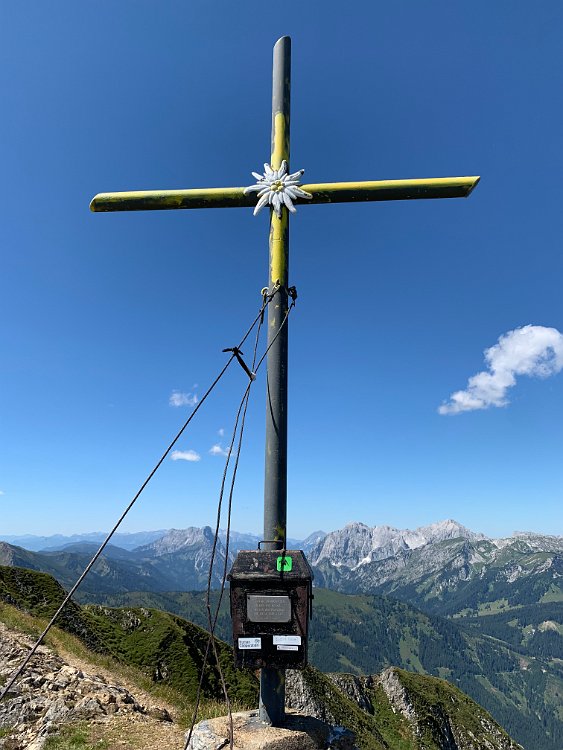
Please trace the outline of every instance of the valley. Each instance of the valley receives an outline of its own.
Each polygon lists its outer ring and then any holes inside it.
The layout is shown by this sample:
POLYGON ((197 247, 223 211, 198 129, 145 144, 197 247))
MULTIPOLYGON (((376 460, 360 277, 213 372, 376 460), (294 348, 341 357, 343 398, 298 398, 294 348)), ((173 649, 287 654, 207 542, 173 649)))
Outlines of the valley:
MULTIPOLYGON (((153 739, 153 747, 173 747, 180 739, 193 707, 198 674, 204 672, 202 714, 208 716, 225 710, 217 700, 221 691, 217 666, 211 661, 204 670, 202 656, 207 633, 182 618, 150 608, 110 608, 97 605, 81 606, 71 603, 61 619, 61 628, 54 628, 24 677, 10 691, 0 706, 0 746, 17 750, 41 746, 40 742, 58 735, 75 736, 78 731, 98 742, 125 731, 129 748, 148 750, 147 731, 153 739), (166 697, 172 711, 150 705, 150 701, 166 697), (150 718, 171 724, 170 728, 151 725, 150 718), (68 722, 80 720, 82 729, 74 730, 68 722)), ((288 671, 287 706, 334 726, 345 726, 354 733, 357 747, 367 750, 517 750, 518 746, 483 708, 446 681, 392 667, 366 677, 341 674, 324 674, 311 666, 302 671, 288 671)), ((0 667, 0 685, 25 653, 26 635, 36 636, 65 593, 49 575, 16 568, 0 567, 0 650, 6 657, 0 667)), ((256 706, 258 682, 254 673, 234 670, 231 650, 228 645, 218 640, 219 657, 234 709, 256 706)))
MULTIPOLYGON (((562 750, 563 735, 563 539, 526 533, 499 540, 489 539, 451 520, 412 531, 354 523, 329 534, 318 532, 296 546, 306 550, 315 574, 314 616, 311 627, 310 660, 322 672, 368 675, 392 667, 448 680, 481 704, 528 750, 562 750)), ((169 531, 148 543, 129 550, 109 545, 78 593, 78 601, 103 607, 157 608, 205 627, 202 589, 206 586, 213 539, 210 528, 169 531)), ((68 589, 98 547, 89 541, 76 541, 57 551, 29 551, 0 541, 0 564, 48 572, 68 589)), ((233 533, 227 554, 223 534, 211 582, 216 588, 238 549, 254 547, 258 540, 251 535, 233 533)), ((229 643, 231 625, 225 601, 218 622, 218 635, 229 643)))

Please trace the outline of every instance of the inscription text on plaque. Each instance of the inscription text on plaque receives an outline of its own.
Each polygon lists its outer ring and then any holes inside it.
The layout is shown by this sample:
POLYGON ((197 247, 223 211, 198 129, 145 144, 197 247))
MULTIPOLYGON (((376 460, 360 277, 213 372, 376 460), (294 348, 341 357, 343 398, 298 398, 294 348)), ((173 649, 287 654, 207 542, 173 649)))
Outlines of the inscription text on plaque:
POLYGON ((254 622, 270 622, 275 623, 290 622, 291 618, 291 601, 289 596, 277 595, 249 595, 247 597, 247 616, 249 621, 254 622))

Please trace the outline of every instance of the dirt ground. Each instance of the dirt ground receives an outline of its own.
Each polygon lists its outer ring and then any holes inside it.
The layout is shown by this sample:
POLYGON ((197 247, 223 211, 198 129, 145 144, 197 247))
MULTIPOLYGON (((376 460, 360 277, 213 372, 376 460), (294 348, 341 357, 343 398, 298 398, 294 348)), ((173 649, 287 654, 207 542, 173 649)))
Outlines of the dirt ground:
POLYGON ((183 750, 185 742, 185 732, 175 723, 159 721, 153 718, 141 715, 129 715, 121 717, 115 716, 109 721, 101 723, 94 723, 89 725, 89 741, 94 748, 99 740, 103 740, 105 750, 183 750))

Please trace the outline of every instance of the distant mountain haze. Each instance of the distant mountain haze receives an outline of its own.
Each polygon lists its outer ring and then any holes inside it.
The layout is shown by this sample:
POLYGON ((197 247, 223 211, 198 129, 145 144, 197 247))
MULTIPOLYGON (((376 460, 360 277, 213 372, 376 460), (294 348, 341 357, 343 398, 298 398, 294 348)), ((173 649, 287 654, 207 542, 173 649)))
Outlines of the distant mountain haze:
MULTIPOLYGON (((83 542, 90 542, 99 546, 106 539, 108 532, 87 532, 82 534, 64 535, 58 534, 49 536, 25 535, 6 535, 0 534, 0 540, 32 551, 51 550, 59 550, 67 545, 83 542)), ((166 529, 155 531, 145 531, 129 533, 116 532, 112 538, 112 544, 129 550, 151 542, 167 533, 166 529)))

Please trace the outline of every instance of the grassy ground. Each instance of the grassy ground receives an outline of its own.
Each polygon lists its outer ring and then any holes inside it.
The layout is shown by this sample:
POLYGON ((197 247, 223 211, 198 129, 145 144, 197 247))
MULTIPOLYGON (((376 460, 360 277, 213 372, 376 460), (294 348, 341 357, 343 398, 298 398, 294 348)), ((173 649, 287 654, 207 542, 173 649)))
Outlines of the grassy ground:
POLYGON ((57 736, 49 737, 45 745, 44 750, 109 750, 109 745, 107 741, 103 739, 91 741, 90 734, 87 725, 66 725, 57 736))

